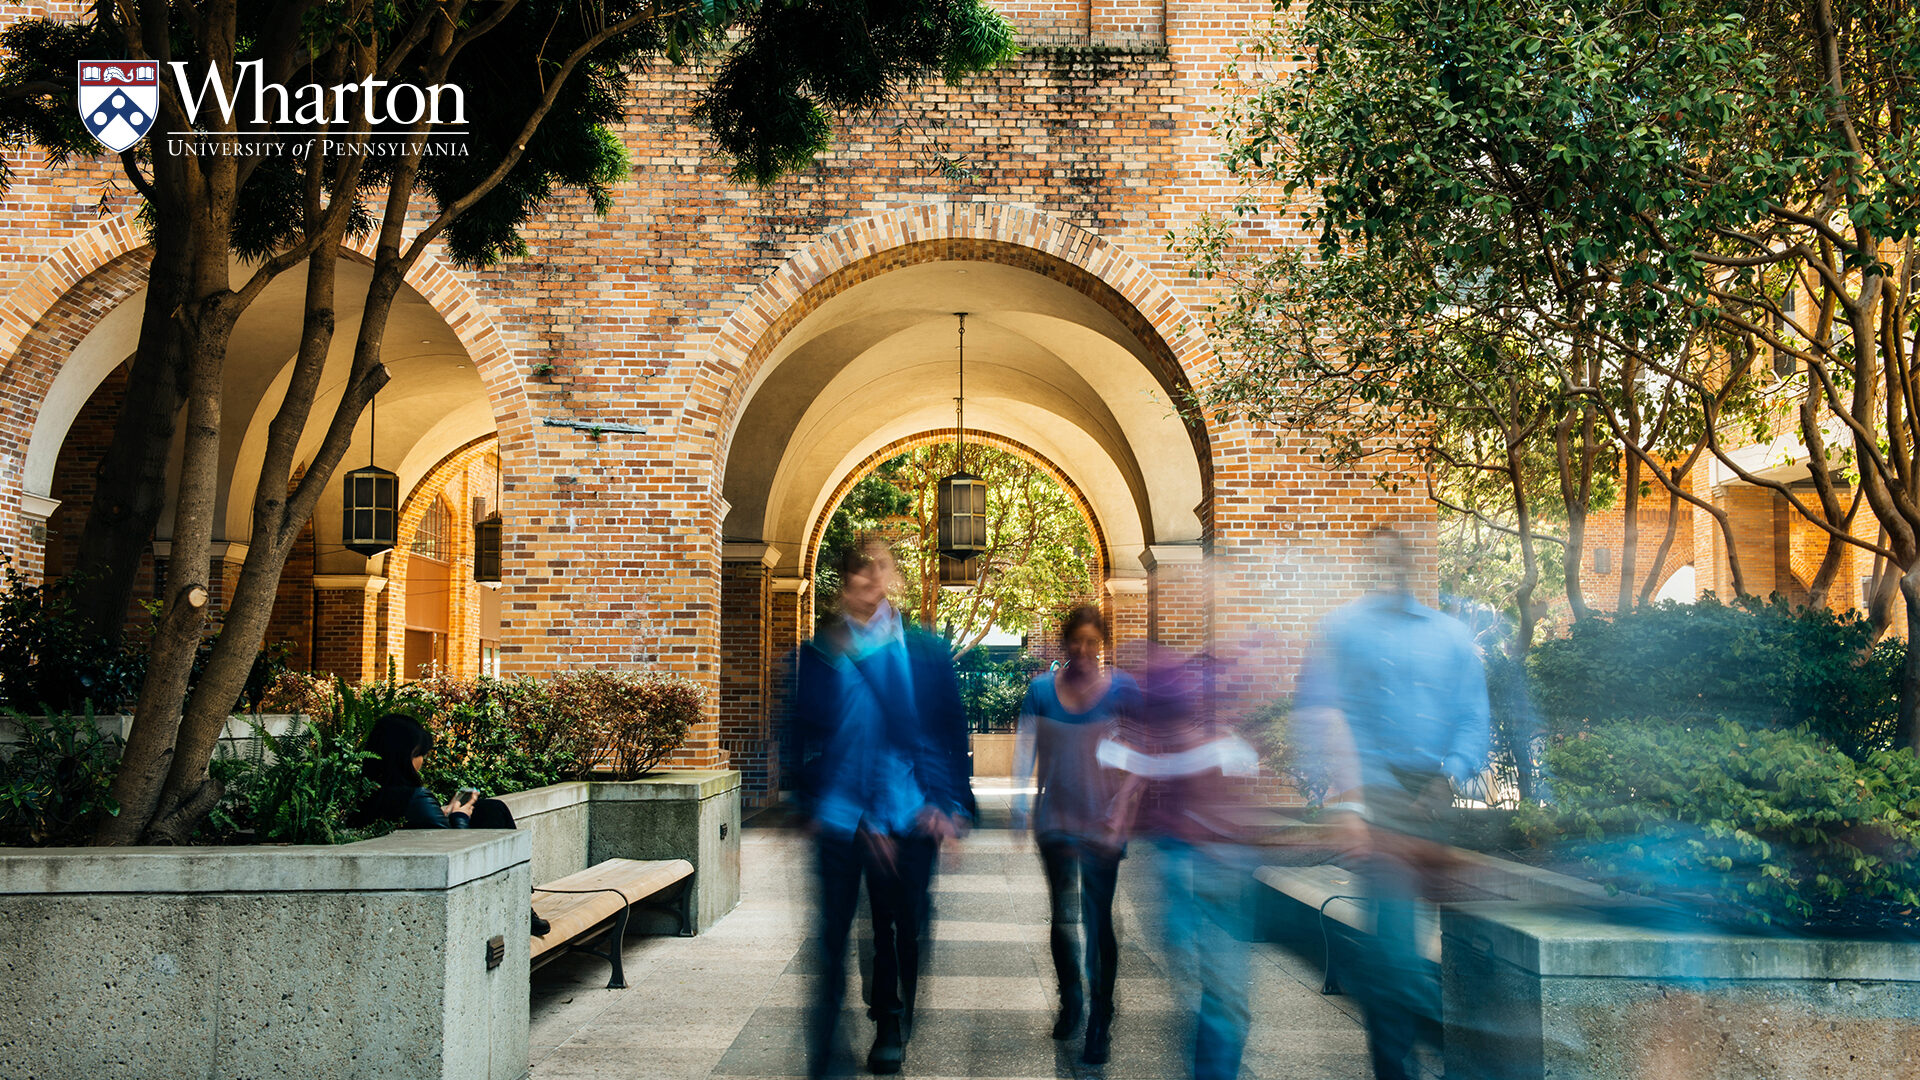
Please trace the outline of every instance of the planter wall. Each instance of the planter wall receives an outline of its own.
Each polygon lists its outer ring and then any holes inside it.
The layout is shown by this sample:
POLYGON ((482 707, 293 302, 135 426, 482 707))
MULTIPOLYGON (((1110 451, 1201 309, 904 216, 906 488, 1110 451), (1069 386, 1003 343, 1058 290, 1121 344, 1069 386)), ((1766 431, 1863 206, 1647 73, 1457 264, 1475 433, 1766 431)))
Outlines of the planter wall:
MULTIPOLYGON (((730 770, 665 772, 628 782, 582 782, 554 785, 502 797, 522 829, 533 836, 533 883, 551 881, 609 858, 686 859, 695 867, 692 907, 694 932, 703 932, 738 903, 740 895, 740 773, 730 770)), ((678 927, 664 916, 636 913, 634 931, 661 932, 678 927)))
MULTIPOLYGON (((272 736, 279 737, 287 734, 305 721, 305 716, 293 714, 262 714, 257 717, 238 714, 228 717, 215 749, 215 757, 240 756, 249 752, 257 739, 252 723, 257 720, 272 736)), ((130 733, 133 717, 126 714, 108 714, 94 716, 95 724, 103 735, 116 736, 124 741, 130 733)), ((0 714, 0 755, 4 755, 7 748, 20 740, 19 722, 0 714)))
POLYGON ((970 736, 974 777, 1010 777, 1013 772, 1017 735, 1013 733, 975 733, 970 736))
POLYGON ((1702 928, 1658 929, 1621 920, 1622 913, 1570 905, 1482 902, 1448 905, 1442 911, 1446 1073, 1450 1080, 1542 1080, 1549 1077, 1625 1080, 1653 1077, 1713 1077, 1717 1080, 1806 1077, 1876 1079, 1920 1074, 1920 944, 1750 935, 1702 928))
POLYGON ((0 1077, 248 1078, 282 1076, 514 1080, 527 1074, 529 957, 526 947, 530 833, 412 831, 337 847, 62 849, 0 849, 0 1037, 0 1077), (507 945, 499 967, 487 969, 487 942, 499 935, 507 945))

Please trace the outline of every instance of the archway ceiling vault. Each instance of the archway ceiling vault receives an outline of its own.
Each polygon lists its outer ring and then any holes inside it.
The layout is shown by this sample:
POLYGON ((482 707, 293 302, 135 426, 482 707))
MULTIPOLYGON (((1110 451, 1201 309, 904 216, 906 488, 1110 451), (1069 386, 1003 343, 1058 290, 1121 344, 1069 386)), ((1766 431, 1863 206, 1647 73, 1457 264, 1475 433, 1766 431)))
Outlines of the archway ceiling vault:
POLYGON ((1146 361, 1147 351, 1112 314, 1083 293, 1040 274, 992 262, 942 262, 905 267, 861 283, 825 301, 782 340, 761 369, 729 450, 724 495, 732 508, 722 530, 729 539, 762 539, 780 549, 782 564, 798 565, 805 539, 835 485, 868 455, 898 438, 951 426, 957 384, 954 311, 967 311, 966 426, 1011 437, 1048 457, 1083 489, 1107 533, 1118 567, 1129 566, 1144 544, 1198 539, 1201 478, 1187 433, 1146 361))

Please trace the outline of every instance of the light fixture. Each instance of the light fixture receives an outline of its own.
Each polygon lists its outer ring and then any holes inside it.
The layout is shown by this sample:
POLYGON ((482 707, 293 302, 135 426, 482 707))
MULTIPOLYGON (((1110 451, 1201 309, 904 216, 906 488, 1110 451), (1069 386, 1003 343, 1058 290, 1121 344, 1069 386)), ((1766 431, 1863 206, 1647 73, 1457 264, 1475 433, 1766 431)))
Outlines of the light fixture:
POLYGON ((943 587, 970 588, 978 585, 980 557, 987 551, 987 490, 983 478, 965 471, 964 380, 964 337, 966 312, 955 313, 958 320, 959 394, 956 398, 956 472, 939 481, 937 503, 938 547, 942 555, 940 579, 943 587))
POLYGON ((377 394, 369 403, 369 466, 348 472, 344 479, 343 540, 346 549, 370 558, 392 549, 397 541, 397 474, 374 465, 377 428, 377 394))
POLYGON ((496 498, 489 514, 474 523, 474 580, 482 585, 497 588, 502 584, 502 530, 503 520, 500 510, 502 484, 500 456, 496 445, 494 464, 496 476, 496 498))

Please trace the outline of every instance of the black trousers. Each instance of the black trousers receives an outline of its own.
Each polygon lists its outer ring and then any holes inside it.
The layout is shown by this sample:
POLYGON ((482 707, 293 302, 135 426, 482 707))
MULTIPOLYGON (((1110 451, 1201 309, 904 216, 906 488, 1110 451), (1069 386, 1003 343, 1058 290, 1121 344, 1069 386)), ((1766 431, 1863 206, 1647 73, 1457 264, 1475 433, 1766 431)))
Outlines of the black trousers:
POLYGON ((858 837, 820 837, 815 841, 819 897, 818 956, 821 967, 808 1025, 809 1076, 824 1076, 845 994, 846 947, 857 908, 861 880, 866 879, 874 944, 874 964, 869 989, 869 1016, 891 1015, 910 1023, 914 1003, 928 912, 927 899, 938 843, 924 836, 894 837, 894 866, 887 867, 874 857, 870 844, 858 837))
POLYGON ((1039 850, 1045 871, 1051 903, 1050 945, 1062 1004, 1076 1004, 1082 997, 1082 970, 1090 972, 1092 1011, 1097 1015, 1110 1017, 1117 972, 1118 947, 1113 918, 1113 907, 1120 855, 1100 852, 1084 844, 1065 840, 1041 842, 1039 850), (1070 924, 1076 920, 1069 906, 1075 878, 1080 884, 1081 909, 1078 920, 1084 927, 1087 945, 1086 965, 1083 969, 1070 924))

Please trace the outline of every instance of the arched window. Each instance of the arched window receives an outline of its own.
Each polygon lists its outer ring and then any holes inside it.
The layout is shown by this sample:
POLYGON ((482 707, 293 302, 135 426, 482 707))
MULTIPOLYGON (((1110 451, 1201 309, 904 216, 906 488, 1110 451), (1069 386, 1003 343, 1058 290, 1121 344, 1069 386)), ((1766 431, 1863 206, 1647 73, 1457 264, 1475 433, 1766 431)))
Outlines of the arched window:
POLYGON ((435 498, 425 513, 411 545, 411 553, 442 561, 451 561, 452 554, 450 545, 452 514, 443 498, 435 498))

